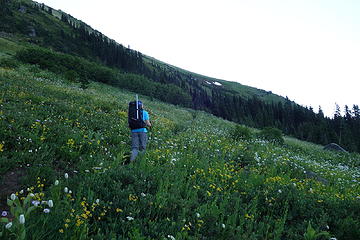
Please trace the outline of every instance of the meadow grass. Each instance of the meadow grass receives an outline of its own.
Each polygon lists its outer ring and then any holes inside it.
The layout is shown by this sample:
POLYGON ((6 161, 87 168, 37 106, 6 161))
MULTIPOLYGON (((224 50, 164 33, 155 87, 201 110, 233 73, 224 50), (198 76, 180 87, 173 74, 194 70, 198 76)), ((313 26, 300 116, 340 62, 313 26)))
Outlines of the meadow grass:
POLYGON ((207 113, 178 107, 140 96, 150 114, 153 127, 150 131, 148 149, 134 163, 124 165, 130 150, 129 130, 127 126, 127 103, 135 98, 133 93, 98 83, 90 83, 85 90, 77 83, 67 81, 61 76, 41 70, 35 66, 22 65, 17 68, 0 68, 0 173, 3 177, 10 171, 24 171, 25 177, 21 182, 23 189, 13 189, 15 195, 7 196, 9 207, 5 209, 8 215, 0 221, 1 237, 5 239, 202 239, 303 239, 309 225, 317 232, 325 230, 331 236, 341 239, 356 239, 360 234, 360 185, 359 154, 325 152, 318 146, 288 138, 283 145, 276 144, 256 138, 235 140, 232 135, 235 124, 215 117, 207 113), (24 217, 26 222, 19 221, 24 217))

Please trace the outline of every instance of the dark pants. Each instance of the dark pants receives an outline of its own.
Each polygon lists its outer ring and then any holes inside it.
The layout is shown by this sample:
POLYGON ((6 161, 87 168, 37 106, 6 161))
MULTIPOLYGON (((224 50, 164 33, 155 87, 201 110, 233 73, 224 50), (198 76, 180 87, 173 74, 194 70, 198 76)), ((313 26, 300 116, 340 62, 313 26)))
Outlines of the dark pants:
POLYGON ((132 144, 131 149, 132 147, 130 161, 134 161, 140 151, 144 151, 146 150, 147 138, 147 133, 145 132, 132 132, 131 134, 132 144))

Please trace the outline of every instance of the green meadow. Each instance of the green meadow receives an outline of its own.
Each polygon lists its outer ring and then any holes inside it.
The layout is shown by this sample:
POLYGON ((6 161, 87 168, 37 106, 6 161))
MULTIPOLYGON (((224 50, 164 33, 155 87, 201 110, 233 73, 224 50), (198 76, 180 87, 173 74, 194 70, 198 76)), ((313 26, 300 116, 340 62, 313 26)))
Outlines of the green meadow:
POLYGON ((170 105, 144 96, 140 97, 149 113, 153 127, 150 131, 147 151, 130 164, 125 164, 130 152, 130 132, 127 125, 127 108, 135 93, 92 82, 84 88, 80 83, 72 82, 60 75, 43 70, 35 65, 14 64, 0 67, 0 156, 1 210, 0 239, 331 239, 360 239, 360 155, 324 151, 320 146, 285 137, 285 143, 277 143, 261 137, 261 131, 241 126, 242 132, 248 132, 243 136, 235 131, 237 125, 202 112, 170 105), (21 176, 11 181, 11 172, 21 176))

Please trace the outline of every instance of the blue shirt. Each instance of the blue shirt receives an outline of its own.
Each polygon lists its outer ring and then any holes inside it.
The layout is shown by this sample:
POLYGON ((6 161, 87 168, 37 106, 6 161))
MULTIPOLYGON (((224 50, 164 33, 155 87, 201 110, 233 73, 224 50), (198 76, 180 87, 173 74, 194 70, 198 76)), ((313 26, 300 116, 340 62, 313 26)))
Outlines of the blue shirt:
MULTIPOLYGON (((142 109, 143 114, 143 118, 144 122, 145 120, 149 120, 149 115, 147 111, 143 110, 142 109)), ((138 129, 134 129, 130 131, 134 132, 148 132, 146 128, 140 128, 138 129)))

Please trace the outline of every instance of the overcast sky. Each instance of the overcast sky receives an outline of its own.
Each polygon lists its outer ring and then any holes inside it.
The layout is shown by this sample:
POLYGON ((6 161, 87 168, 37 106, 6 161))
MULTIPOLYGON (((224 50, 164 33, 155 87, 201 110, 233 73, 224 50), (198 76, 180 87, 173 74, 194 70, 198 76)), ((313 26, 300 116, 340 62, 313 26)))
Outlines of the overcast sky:
POLYGON ((335 102, 343 109, 346 103, 351 109, 354 103, 360 106, 360 0, 186 0, 42 0, 41 2, 55 9, 60 9, 81 20, 110 38, 124 45, 165 62, 190 71, 208 76, 231 81, 266 90, 284 96, 304 106, 312 106, 316 112, 320 104, 326 115, 332 116, 335 109, 335 102))

